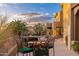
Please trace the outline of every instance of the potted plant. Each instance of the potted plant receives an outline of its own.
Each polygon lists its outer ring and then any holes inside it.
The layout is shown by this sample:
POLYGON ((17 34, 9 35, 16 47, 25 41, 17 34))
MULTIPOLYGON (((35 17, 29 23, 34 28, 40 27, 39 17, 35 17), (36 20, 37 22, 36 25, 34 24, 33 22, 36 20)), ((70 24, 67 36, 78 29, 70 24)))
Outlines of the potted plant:
POLYGON ((79 42, 74 42, 72 45, 73 50, 78 53, 79 53, 79 42))

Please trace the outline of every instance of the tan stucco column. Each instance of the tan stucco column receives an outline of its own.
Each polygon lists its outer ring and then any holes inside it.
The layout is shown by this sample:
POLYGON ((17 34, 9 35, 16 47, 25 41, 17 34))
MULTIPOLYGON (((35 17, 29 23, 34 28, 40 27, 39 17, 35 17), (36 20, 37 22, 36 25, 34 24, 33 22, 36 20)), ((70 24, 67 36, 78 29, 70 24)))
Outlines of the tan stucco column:
POLYGON ((71 28, 72 27, 68 26, 68 48, 70 51, 71 47, 71 28))
POLYGON ((72 34, 71 36, 72 33, 71 22, 72 21, 71 16, 71 8, 69 8, 69 12, 68 16, 69 20, 68 23, 69 21, 67 29, 68 34, 67 32, 68 38, 68 48, 70 51, 71 47, 71 40, 72 34))

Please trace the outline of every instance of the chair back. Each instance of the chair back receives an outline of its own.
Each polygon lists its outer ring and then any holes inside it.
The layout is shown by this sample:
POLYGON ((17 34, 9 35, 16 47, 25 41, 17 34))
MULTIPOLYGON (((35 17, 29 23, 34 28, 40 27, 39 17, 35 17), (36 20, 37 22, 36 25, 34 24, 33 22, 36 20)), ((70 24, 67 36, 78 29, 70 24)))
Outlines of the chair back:
POLYGON ((38 38, 33 37, 29 37, 28 40, 29 41, 38 41, 38 38))
POLYGON ((54 44, 54 42, 55 38, 51 36, 50 35, 47 39, 49 43, 50 44, 54 44))
POLYGON ((15 38, 16 40, 17 46, 18 48, 22 48, 23 47, 22 40, 21 38, 15 38))

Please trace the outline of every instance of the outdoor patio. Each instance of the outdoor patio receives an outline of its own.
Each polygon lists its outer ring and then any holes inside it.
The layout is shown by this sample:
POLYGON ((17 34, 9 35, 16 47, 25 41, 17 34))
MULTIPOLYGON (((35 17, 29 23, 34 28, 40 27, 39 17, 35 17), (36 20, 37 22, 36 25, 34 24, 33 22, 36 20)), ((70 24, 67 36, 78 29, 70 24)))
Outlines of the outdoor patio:
MULTIPOLYGON (((60 39, 55 39, 55 45, 54 45, 54 50, 53 50, 53 48, 49 49, 49 56, 79 56, 79 54, 75 52, 73 50, 69 50, 63 41, 63 39, 61 38, 60 39), (53 51, 54 51, 54 52, 53 51)), ((30 56, 33 56, 33 52, 30 53, 30 56)), ((19 53, 19 56, 22 56, 22 54, 21 53, 19 53)), ((24 56, 26 56, 26 54, 24 56)), ((28 55, 28 54, 27 54, 28 55)))
MULTIPOLYGON (((77 20, 79 19, 79 13, 78 9, 74 9, 75 8, 69 7, 75 4, 61 4, 63 3, 58 4, 46 4, 48 3, 41 5, 39 3, 37 4, 32 4, 28 3, 30 4, 16 4, 17 8, 18 7, 21 9, 17 9, 14 5, 10 4, 9 8, 4 8, 8 6, 4 6, 9 4, 1 4, 2 7, 1 12, 4 12, 5 13, 0 14, 0 56, 79 56, 79 42, 78 37, 79 39, 78 33, 79 35, 78 31, 79 33, 78 29, 79 29, 76 25, 78 25, 79 24, 77 20), (8 14, 11 12, 9 12, 10 10, 8 9, 10 9, 14 10, 13 11, 12 15, 8 14), (76 12, 76 15, 73 15, 75 12, 74 10, 76 10, 77 14, 76 12), (68 17, 66 19, 65 15, 67 14, 68 17), (18 11, 20 10, 24 10, 24 12, 18 11), (25 9, 22 9, 19 7, 23 7, 25 9), (68 6, 68 10, 67 8, 64 6, 68 6), (69 13, 67 13, 65 11, 69 11, 69 13), (34 10, 35 10, 34 12, 32 9, 35 8, 34 10), (5 11, 6 9, 8 12, 8 13, 5 11), (31 12, 29 13, 28 11, 33 11, 31 12), (68 48, 73 48, 69 50, 68 48), (13 8, 10 7, 15 7, 15 9, 13 8), (76 17, 76 22, 74 22, 75 20, 76 17), (57 7, 58 7, 59 7, 58 9, 57 11, 57 7), (3 7, 5 10, 3 11, 3 7), (53 8, 55 8, 54 10, 53 12, 53 8), (54 5, 58 6, 56 7, 54 5), (71 17, 72 15, 74 17, 71 17), (71 19, 73 21, 70 21, 71 19), (46 7, 43 6, 48 6, 46 7), (66 10, 64 9, 66 8, 66 10), (49 12, 48 10, 49 8, 49 12), (72 12, 72 8, 73 10, 72 12), (70 14, 71 16, 69 16, 70 14), (70 20, 68 20, 69 18, 70 20), (76 27, 76 31, 75 29, 76 27), (49 7, 50 6, 52 7, 49 7), (27 7, 29 8, 26 8, 27 7)), ((77 6, 79 5, 77 4, 75 5, 77 6)))

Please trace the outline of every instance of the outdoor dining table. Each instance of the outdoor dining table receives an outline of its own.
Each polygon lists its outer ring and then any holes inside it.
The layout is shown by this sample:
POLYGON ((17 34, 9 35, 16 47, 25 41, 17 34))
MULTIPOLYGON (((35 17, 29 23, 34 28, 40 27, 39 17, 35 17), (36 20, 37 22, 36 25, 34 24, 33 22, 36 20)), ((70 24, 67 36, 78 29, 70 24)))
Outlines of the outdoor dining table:
MULTIPOLYGON (((29 40, 28 45, 31 45, 33 49, 34 50, 33 55, 36 55, 36 53, 39 53, 39 50, 42 49, 40 52, 41 53, 43 53, 42 50, 44 51, 46 48, 45 48, 48 43, 49 42, 43 41, 30 41, 29 40), (37 52, 35 51, 38 50, 37 52)), ((46 52, 47 52, 47 51, 46 50, 46 52)))

